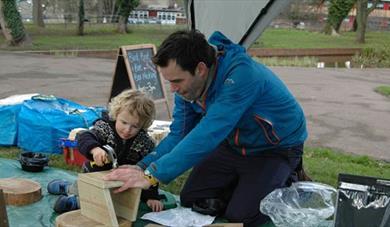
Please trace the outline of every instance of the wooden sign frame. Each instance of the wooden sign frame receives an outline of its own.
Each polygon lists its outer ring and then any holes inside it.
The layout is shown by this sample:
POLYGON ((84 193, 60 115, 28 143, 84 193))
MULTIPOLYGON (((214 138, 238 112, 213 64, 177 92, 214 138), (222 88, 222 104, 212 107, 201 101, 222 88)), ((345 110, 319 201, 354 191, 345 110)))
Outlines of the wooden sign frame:
MULTIPOLYGON (((140 44, 138 45, 134 45, 122 46, 119 48, 115 70, 113 76, 113 80, 109 100, 113 97, 117 95, 122 91, 129 88, 140 90, 135 78, 133 77, 135 76, 132 70, 132 66, 135 67, 129 58, 129 52, 134 51, 145 49, 151 49, 152 53, 151 52, 152 57, 156 53, 156 49, 155 45, 151 44, 140 44)), ((150 86, 148 88, 152 90, 161 88, 159 92, 162 97, 157 98, 153 97, 153 94, 150 95, 156 104, 165 103, 168 116, 169 119, 171 119, 171 115, 169 107, 167 95, 164 84, 164 80, 158 67, 151 63, 147 65, 150 69, 155 72, 157 78, 153 78, 157 81, 159 87, 155 88, 150 86)))

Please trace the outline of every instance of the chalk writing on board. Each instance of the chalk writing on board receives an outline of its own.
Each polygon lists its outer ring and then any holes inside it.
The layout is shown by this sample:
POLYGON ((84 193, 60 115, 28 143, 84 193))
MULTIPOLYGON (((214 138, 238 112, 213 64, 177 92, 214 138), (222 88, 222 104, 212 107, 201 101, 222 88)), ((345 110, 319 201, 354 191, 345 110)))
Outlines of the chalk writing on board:
POLYGON ((139 90, 149 94, 155 100, 164 98, 164 93, 163 93, 161 80, 156 67, 151 60, 153 53, 153 48, 143 48, 141 49, 137 49, 127 50, 127 55, 130 65, 132 74, 137 90, 139 90))

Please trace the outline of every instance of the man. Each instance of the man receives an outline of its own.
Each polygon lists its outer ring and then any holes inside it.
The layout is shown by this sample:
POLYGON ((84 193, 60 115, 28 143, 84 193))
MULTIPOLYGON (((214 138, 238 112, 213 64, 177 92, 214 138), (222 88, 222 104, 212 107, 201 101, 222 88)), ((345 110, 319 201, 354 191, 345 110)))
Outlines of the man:
POLYGON ((139 187, 146 188, 159 182, 167 183, 188 169, 194 167, 181 193, 181 202, 183 206, 190 207, 202 213, 225 216, 231 222, 242 222, 247 226, 256 226, 270 220, 259 212, 260 201, 274 189, 287 186, 291 181, 291 176, 300 163, 303 151, 303 144, 307 136, 305 118, 302 109, 283 83, 266 67, 252 60, 241 46, 234 44, 218 31, 210 37, 209 44, 199 31, 179 31, 172 34, 163 42, 152 61, 160 68, 163 77, 170 82, 171 91, 175 93, 175 101, 171 131, 153 152, 138 163, 138 167, 121 168, 106 176, 105 180, 122 180, 125 184, 116 191, 121 191, 131 187, 139 187))

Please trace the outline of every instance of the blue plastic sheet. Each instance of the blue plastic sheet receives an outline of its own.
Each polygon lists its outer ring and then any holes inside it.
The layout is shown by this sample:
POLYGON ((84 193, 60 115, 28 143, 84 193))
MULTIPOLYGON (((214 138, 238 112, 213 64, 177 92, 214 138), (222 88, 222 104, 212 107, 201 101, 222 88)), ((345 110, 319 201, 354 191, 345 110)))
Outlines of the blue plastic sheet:
POLYGON ((18 134, 17 143, 18 147, 28 151, 48 153, 62 153, 62 149, 59 145, 61 138, 67 138, 70 131, 75 128, 87 128, 91 126, 95 120, 101 116, 102 108, 86 107, 68 100, 51 96, 35 96, 30 100, 23 102, 18 117, 18 134))
POLYGON ((10 96, 6 98, 0 99, 0 120, 1 118, 0 125, 0 145, 5 146, 12 146, 16 145, 17 137, 17 119, 22 103, 26 100, 31 99, 32 96, 38 95, 36 92, 31 94, 22 94, 10 96))
POLYGON ((16 145, 17 131, 17 116, 19 112, 21 105, 17 104, 18 105, 0 106, 0 120, 1 118, 0 125, 0 145, 7 146, 11 146, 16 145))

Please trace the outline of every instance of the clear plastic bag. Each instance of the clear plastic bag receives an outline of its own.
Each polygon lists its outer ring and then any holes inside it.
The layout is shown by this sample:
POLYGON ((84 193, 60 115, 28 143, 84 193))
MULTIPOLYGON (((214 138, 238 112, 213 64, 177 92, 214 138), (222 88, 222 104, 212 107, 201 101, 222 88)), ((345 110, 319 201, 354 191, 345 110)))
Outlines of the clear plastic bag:
POLYGON ((298 183, 293 183, 291 187, 277 189, 270 193, 260 202, 260 211, 271 218, 275 226, 291 227, 295 226, 308 227, 319 227, 332 226, 334 221, 328 219, 334 214, 337 195, 337 190, 330 186, 324 184, 311 182, 296 182, 298 183))

